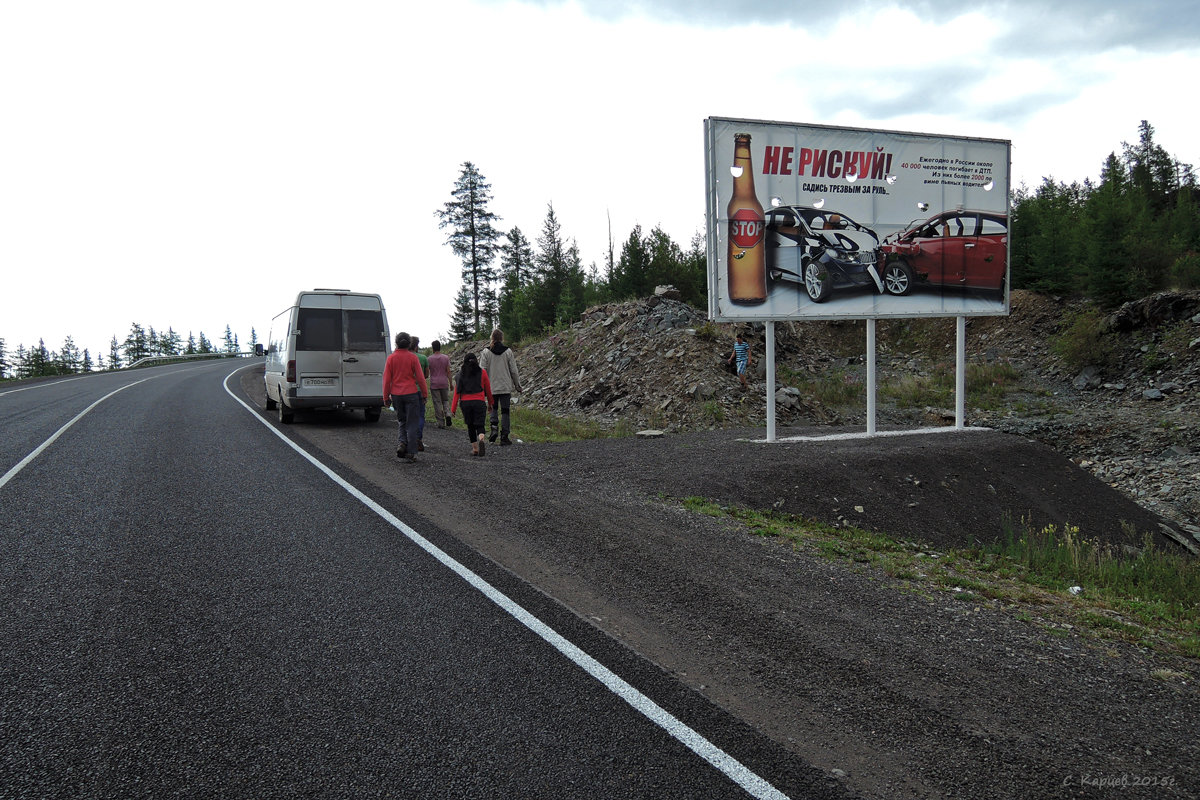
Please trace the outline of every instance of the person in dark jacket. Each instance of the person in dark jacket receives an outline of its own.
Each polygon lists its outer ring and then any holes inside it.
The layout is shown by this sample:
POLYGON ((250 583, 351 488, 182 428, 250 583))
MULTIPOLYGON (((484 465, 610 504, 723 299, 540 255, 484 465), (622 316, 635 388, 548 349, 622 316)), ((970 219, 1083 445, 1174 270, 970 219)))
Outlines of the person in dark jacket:
POLYGON ((477 357, 471 352, 464 357, 463 365, 455 382, 455 390, 451 405, 451 415, 461 403, 469 439, 472 443, 472 455, 479 456, 485 455, 485 429, 486 411, 489 406, 495 404, 488 375, 479 365, 477 357))

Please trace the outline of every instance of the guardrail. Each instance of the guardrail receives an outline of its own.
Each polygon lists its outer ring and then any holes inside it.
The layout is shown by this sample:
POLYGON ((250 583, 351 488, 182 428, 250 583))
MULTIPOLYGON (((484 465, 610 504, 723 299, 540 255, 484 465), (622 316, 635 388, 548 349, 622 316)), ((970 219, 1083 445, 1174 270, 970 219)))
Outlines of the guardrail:
POLYGON ((255 351, 241 351, 235 353, 219 352, 184 354, 169 356, 157 356, 145 357, 125 366, 121 369, 132 369, 144 366, 182 361, 202 359, 216 359, 229 358, 252 357, 256 356, 255 351))

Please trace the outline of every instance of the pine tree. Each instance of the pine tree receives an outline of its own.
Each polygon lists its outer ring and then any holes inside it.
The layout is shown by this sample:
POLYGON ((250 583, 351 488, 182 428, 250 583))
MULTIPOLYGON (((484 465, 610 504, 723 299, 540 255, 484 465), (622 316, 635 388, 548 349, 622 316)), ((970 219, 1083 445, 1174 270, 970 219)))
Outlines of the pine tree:
POLYGON ((1126 248, 1127 237, 1130 229, 1130 209, 1126 192, 1126 179, 1122 166, 1114 153, 1109 155, 1101 174, 1101 183, 1089 198, 1086 206, 1088 239, 1088 265, 1087 286, 1092 296, 1104 306, 1115 306, 1131 298, 1131 264, 1126 248))
POLYGON ((167 356, 171 356, 180 355, 182 348, 182 341, 180 335, 173 330, 173 327, 169 327, 165 333, 161 334, 159 342, 159 349, 161 354, 167 356))
POLYGON ((10 366, 7 360, 7 354, 5 342, 4 338, 0 338, 0 380, 2 380, 9 377, 10 366))
POLYGON ((455 309, 451 317, 450 334, 455 341, 468 341, 474 338, 478 330, 474 323, 474 314, 471 293, 464 283, 460 288, 455 300, 455 309))
POLYGON ((145 329, 139 324, 134 321, 122 347, 125 363, 131 365, 138 360, 149 355, 148 337, 145 329))
POLYGON ((509 341, 519 341, 526 332, 521 324, 521 300, 524 288, 529 285, 534 269, 534 255, 530 244, 517 226, 508 231, 505 242, 500 246, 500 265, 502 282, 497 299, 498 326, 504 330, 509 341))
POLYGON ((184 351, 185 354, 190 355, 197 353, 196 337, 189 331, 186 347, 184 351))
POLYGON ((13 364, 13 373, 15 378, 24 378, 29 376, 27 365, 28 354, 23 344, 19 342, 13 364))
POLYGON ((645 296, 648 292, 646 287, 650 284, 651 256, 640 226, 636 224, 623 245, 614 269, 610 272, 608 284, 613 299, 620 300, 645 296))
POLYGON ((68 335, 65 340, 58 358, 58 371, 64 374, 73 374, 81 371, 83 362, 82 355, 74 342, 72 337, 68 335))
POLYGON ((114 334, 110 343, 110 348, 108 360, 108 368, 111 370, 121 369, 122 363, 120 346, 114 334))
POLYGON ((223 340, 223 352, 226 354, 233 354, 237 350, 232 332, 230 326, 226 324, 223 340))
POLYGON ((486 297, 495 279, 495 272, 492 266, 500 236, 493 224, 500 219, 488 209, 492 198, 490 185, 470 161, 462 163, 462 171, 453 191, 451 199, 437 212, 441 220, 438 227, 451 229, 446 241, 461 261, 462 279, 472 303, 474 334, 483 331, 484 318, 488 311, 486 297))
POLYGON ((85 348, 82 355, 81 371, 85 373, 91 373, 94 368, 93 362, 89 350, 85 348))
POLYGON ((51 356, 44 343, 44 339, 39 339, 38 347, 29 349, 25 356, 24 363, 25 377, 38 377, 54 374, 56 369, 51 356))
POLYGON ((550 203, 543 224, 542 233, 537 242, 538 248, 535 257, 535 275, 530 287, 529 296, 528 321, 523 327, 528 332, 535 332, 552 327, 558 319, 558 306, 561 299, 568 269, 567 246, 563 240, 561 226, 550 203))

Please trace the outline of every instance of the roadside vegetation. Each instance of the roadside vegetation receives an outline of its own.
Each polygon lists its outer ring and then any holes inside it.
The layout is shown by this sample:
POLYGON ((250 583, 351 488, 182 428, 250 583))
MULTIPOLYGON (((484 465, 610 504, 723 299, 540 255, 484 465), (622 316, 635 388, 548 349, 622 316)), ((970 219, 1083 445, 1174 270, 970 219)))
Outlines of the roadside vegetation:
POLYGON ((997 605, 1013 610, 1020 619, 1053 635, 1066 635, 1073 629, 1099 639, 1114 639, 1171 654, 1200 659, 1200 560, 1159 550, 1148 537, 1137 542, 1131 531, 1129 542, 1118 548, 1089 539, 1073 526, 1035 529, 1023 522, 1006 524, 1008 535, 999 544, 939 552, 919 542, 899 541, 889 536, 852 527, 837 527, 795 515, 731 507, 694 497, 683 500, 683 506, 698 513, 738 521, 753 535, 780 539, 797 550, 844 563, 857 570, 873 570, 895 582, 899 590, 929 596, 946 591, 962 602, 997 605))
MULTIPOLYGON (((952 407, 955 401, 956 377, 953 364, 939 364, 927 374, 902 376, 898 379, 881 380, 877 387, 877 396, 881 401, 894 403, 898 408, 952 407)), ((815 375, 779 368, 779 377, 784 384, 792 386, 824 407, 837 408, 861 406, 865 390, 862 369, 843 367, 815 375)), ((1020 372, 1006 361, 992 363, 968 363, 966 377, 966 404, 972 408, 995 410, 1006 407, 1006 398, 1010 392, 1020 389, 1020 372)))
POLYGON ((620 422, 613 428, 607 428, 596 422, 587 419, 561 416, 525 405, 518 404, 511 406, 511 436, 527 443, 561 442, 633 435, 633 431, 628 424, 620 422))

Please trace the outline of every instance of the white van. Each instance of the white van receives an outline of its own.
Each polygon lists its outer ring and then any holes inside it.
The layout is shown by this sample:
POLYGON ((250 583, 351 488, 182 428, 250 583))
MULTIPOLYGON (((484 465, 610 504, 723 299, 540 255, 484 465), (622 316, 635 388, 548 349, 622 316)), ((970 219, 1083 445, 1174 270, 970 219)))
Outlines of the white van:
POLYGON ((291 424, 296 409, 362 408, 368 421, 378 421, 383 406, 382 379, 386 360, 390 351, 390 333, 381 296, 334 289, 316 289, 299 293, 293 305, 276 316, 271 323, 265 366, 266 409, 278 411, 281 423, 291 424))

